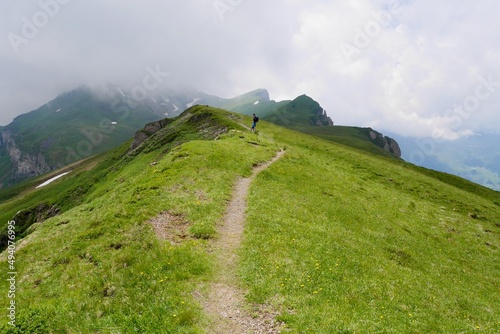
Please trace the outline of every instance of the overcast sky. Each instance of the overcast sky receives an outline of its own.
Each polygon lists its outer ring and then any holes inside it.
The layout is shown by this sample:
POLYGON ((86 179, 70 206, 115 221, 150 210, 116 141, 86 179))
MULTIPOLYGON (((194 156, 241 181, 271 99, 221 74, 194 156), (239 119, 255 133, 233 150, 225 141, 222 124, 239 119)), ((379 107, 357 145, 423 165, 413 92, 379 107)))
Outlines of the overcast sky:
POLYGON ((417 1, 353 0, 187 0, 181 1, 149 0, 140 1, 122 0, 1 0, 0 5, 0 125, 7 125, 17 115, 34 109, 54 98, 60 93, 84 84, 93 86, 108 82, 124 85, 141 84, 148 67, 171 73, 167 80, 172 85, 192 85, 204 92, 225 97, 232 97, 257 88, 267 88, 273 100, 290 99, 304 93, 318 101, 337 124, 373 127, 403 135, 444 137, 450 139, 485 130, 500 131, 500 45, 498 41, 500 0, 421 0, 417 1))

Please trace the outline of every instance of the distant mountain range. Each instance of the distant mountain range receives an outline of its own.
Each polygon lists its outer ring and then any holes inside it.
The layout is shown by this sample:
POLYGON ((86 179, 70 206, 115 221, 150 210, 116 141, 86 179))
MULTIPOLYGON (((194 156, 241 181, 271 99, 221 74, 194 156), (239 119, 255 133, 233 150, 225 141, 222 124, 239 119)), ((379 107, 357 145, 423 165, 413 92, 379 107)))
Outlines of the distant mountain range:
POLYGON ((268 91, 264 89, 258 89, 231 99, 226 99, 211 95, 193 89, 188 89, 153 92, 149 96, 140 98, 111 85, 105 92, 83 87, 64 93, 46 104, 35 110, 17 117, 8 125, 0 128, 0 188, 4 188, 18 183, 28 178, 47 173, 93 155, 105 152, 132 138, 135 132, 140 129, 147 123, 177 116, 186 109, 196 104, 211 106, 248 115, 255 113, 263 120, 304 132, 315 134, 321 126, 321 137, 357 147, 370 143, 375 151, 382 151, 400 157, 401 153, 396 142, 371 129, 351 128, 347 136, 344 128, 333 126, 333 121, 319 103, 306 95, 302 95, 293 100, 275 101, 270 99, 268 91))
POLYGON ((255 113, 263 120, 353 147, 403 158, 407 161, 424 167, 456 175, 493 189, 500 190, 500 153, 495 145, 500 141, 500 134, 484 134, 452 141, 438 143, 430 139, 404 137, 393 134, 388 137, 373 129, 347 126, 333 126, 334 122, 318 102, 306 95, 302 95, 292 100, 277 101, 271 100, 267 89, 258 89, 230 99, 222 98, 192 89, 184 89, 154 92, 146 98, 136 99, 134 95, 111 85, 105 92, 83 87, 64 93, 37 109, 17 117, 8 125, 0 128, 0 188, 8 187, 32 177, 47 173, 93 155, 105 152, 132 138, 136 132, 147 123, 177 116, 186 109, 196 104, 207 105, 247 115, 255 113))
POLYGON ((484 133, 473 136, 467 137, 452 141, 437 141, 430 138, 419 138, 403 137, 395 135, 403 150, 403 158, 407 161, 428 168, 460 176, 464 178, 495 190, 500 191, 500 153, 498 145, 500 142, 500 134, 496 133, 484 133))

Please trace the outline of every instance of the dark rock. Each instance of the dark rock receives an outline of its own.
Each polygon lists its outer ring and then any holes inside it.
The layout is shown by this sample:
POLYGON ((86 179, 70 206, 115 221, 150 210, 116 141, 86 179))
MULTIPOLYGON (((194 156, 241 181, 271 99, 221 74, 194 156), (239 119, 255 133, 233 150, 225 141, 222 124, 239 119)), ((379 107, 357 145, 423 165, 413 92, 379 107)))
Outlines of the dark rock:
POLYGON ((137 131, 134 137, 134 139, 131 145, 130 150, 134 150, 138 147, 150 137, 157 132, 163 128, 168 124, 172 122, 172 119, 167 119, 166 119, 161 120, 146 124, 144 128, 141 130, 137 131))
POLYGON ((370 128, 368 128, 369 134, 369 139, 375 144, 386 151, 392 154, 397 158, 401 158, 402 153, 399 145, 396 140, 393 139, 387 136, 385 136, 381 133, 370 128))

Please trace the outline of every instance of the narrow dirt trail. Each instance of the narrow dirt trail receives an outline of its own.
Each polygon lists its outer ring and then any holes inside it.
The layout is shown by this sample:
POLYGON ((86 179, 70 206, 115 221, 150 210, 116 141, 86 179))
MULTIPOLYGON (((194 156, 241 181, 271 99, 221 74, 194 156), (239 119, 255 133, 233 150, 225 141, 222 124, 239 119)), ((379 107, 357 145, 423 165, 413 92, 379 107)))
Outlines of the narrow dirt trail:
POLYGON ((251 316, 244 307, 244 293, 239 286, 239 279, 237 274, 238 258, 237 251, 240 247, 246 218, 245 214, 247 205, 246 199, 249 188, 255 176, 283 156, 284 151, 280 151, 273 159, 264 164, 257 166, 250 177, 239 179, 234 187, 232 198, 227 207, 222 224, 218 227, 219 237, 213 244, 213 248, 216 255, 217 267, 217 273, 214 282, 209 288, 209 296, 202 301, 206 313, 214 320, 207 330, 208 333, 224 334, 229 333, 233 334, 246 333, 280 333, 279 326, 274 319, 275 315, 264 309, 251 316))

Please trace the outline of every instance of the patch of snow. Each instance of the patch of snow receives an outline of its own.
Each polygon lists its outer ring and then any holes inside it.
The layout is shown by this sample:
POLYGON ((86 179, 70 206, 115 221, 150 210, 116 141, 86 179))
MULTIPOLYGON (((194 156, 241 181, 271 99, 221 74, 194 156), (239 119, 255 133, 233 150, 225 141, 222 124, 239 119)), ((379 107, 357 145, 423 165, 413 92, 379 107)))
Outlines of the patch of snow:
POLYGON ((168 116, 169 114, 167 112, 163 115, 168 116))
POLYGON ((170 103, 170 99, 166 98, 167 99, 163 98, 164 101, 168 103, 169 101, 170 103))
POLYGON ((117 122, 114 121, 110 123, 113 125, 117 125, 117 122))
POLYGON ((59 108, 59 109, 55 111, 58 112, 62 110, 62 108, 59 108))
POLYGON ((155 103, 157 103, 156 99, 155 99, 152 97, 149 98, 155 103))
POLYGON ((175 107, 174 112, 175 112, 179 110, 179 108, 174 104, 173 103, 174 109, 175 107))
POLYGON ((189 108, 193 106, 194 104, 200 100, 200 98, 194 98, 194 100, 190 103, 186 104, 186 107, 189 108))
POLYGON ((64 176, 69 173, 71 172, 69 171, 52 178, 48 180, 36 187, 36 189, 43 187, 64 176))
POLYGON ((259 101, 257 101, 253 104, 255 105, 259 104, 259 101))

